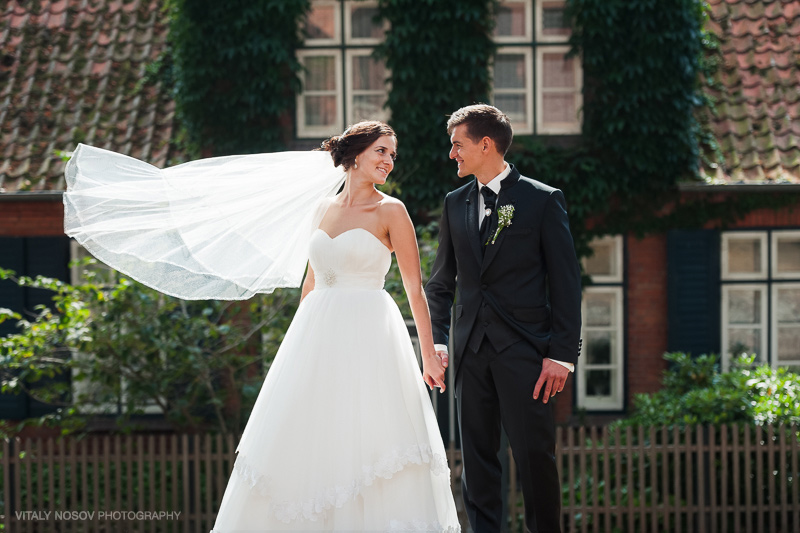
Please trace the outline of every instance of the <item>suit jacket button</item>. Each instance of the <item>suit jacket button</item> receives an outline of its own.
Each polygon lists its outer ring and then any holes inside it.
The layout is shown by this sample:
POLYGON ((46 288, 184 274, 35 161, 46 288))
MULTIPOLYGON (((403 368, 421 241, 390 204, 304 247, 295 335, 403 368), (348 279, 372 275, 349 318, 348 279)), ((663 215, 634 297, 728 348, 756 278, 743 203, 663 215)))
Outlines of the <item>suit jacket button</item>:
POLYGON ((486 284, 482 284, 481 287, 482 290, 486 290, 488 287, 488 285, 486 284))

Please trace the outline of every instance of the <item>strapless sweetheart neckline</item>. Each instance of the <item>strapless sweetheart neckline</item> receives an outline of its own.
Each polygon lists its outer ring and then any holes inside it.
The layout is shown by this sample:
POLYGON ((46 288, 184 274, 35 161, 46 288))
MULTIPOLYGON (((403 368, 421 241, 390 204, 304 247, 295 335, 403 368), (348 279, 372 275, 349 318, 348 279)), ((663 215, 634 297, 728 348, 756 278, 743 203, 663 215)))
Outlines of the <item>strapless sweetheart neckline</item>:
POLYGON ((344 231, 340 233, 334 237, 330 236, 326 231, 318 227, 317 230, 327 237, 329 240, 333 241, 341 237, 346 234, 360 230, 368 234, 377 242, 382 246, 390 253, 393 252, 380 239, 367 229, 359 227, 355 227, 344 231))

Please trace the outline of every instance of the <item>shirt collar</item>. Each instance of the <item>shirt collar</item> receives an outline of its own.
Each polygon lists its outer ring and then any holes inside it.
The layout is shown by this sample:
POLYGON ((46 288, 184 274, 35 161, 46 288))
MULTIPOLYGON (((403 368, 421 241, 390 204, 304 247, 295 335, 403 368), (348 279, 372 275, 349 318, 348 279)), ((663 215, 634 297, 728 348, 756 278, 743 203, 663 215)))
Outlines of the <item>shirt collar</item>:
MULTIPOLYGON (((505 167, 504 170, 495 177, 488 183, 485 186, 489 187, 495 194, 499 194, 501 188, 501 184, 502 180, 506 178, 510 173, 511 169, 510 165, 506 162, 504 162, 505 167)), ((484 185, 478 181, 478 191, 480 191, 484 185)))

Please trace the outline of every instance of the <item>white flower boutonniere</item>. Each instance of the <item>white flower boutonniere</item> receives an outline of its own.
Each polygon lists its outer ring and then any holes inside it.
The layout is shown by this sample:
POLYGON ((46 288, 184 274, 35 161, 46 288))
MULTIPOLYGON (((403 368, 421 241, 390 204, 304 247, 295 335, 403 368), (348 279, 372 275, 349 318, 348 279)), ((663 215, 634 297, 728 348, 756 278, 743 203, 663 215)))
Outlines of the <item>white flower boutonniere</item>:
POLYGON ((498 226, 496 231, 494 235, 491 240, 486 242, 486 245, 494 244, 498 236, 503 229, 508 226, 512 224, 512 219, 514 215, 514 205, 506 205, 499 208, 498 213, 498 226))

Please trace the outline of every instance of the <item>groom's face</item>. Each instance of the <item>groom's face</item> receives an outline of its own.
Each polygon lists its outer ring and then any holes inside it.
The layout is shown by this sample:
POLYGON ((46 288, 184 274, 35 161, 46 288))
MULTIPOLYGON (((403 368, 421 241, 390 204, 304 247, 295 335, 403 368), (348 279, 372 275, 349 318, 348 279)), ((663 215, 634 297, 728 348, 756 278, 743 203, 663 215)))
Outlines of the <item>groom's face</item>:
POLYGON ((463 178, 475 174, 479 166, 483 162, 482 153, 482 146, 480 142, 473 141, 467 134, 467 124, 461 124, 454 127, 450 138, 452 147, 449 154, 450 158, 455 160, 458 164, 458 176, 463 178))

